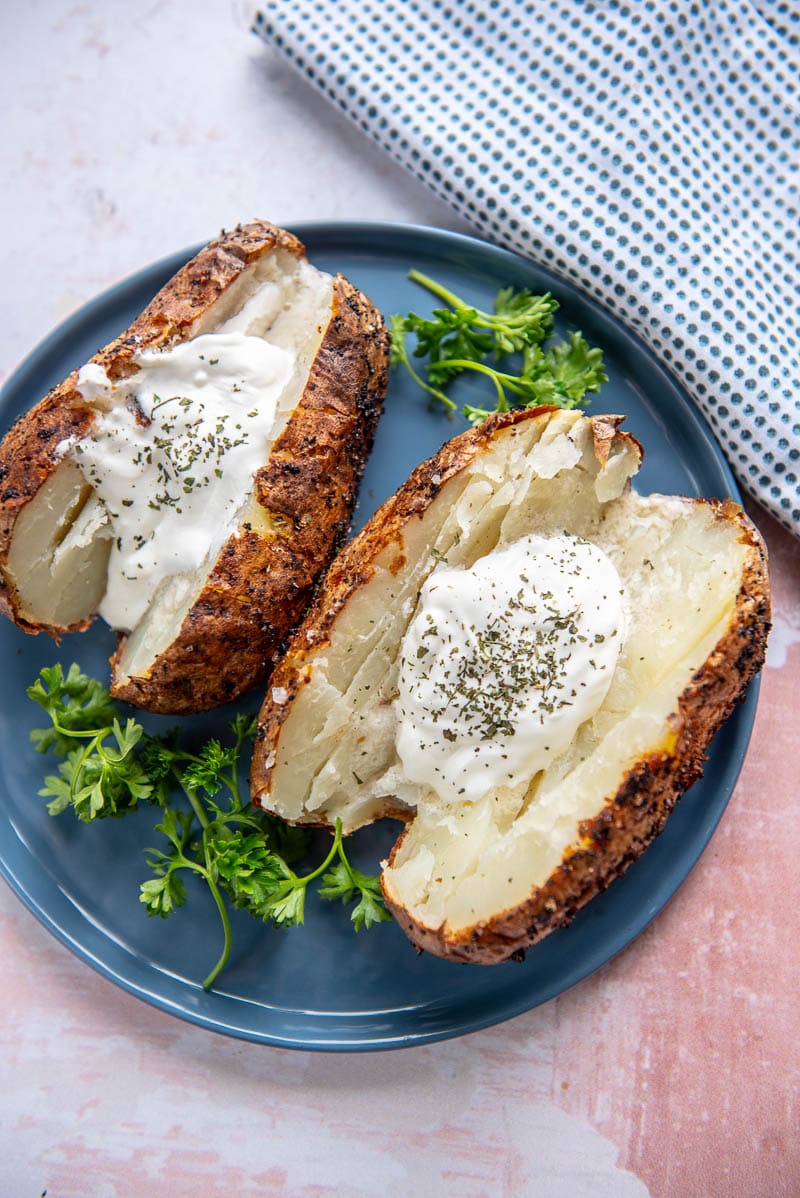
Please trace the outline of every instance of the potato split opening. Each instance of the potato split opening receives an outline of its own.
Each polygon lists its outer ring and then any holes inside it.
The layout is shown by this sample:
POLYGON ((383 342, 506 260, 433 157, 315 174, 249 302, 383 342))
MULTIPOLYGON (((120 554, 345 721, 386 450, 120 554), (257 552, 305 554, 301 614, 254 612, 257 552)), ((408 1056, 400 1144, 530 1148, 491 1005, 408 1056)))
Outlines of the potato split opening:
MULTIPOLYGON (((22 615, 33 622, 65 627, 88 622, 103 604, 109 581, 109 568, 136 570, 136 554, 129 555, 124 566, 115 565, 113 545, 121 543, 113 515, 90 484, 92 474, 86 463, 94 446, 90 436, 64 445, 62 462, 21 512, 16 525, 8 557, 7 574, 17 592, 22 615)), ((292 253, 280 249, 248 266, 219 299, 191 327, 181 347, 203 336, 230 333, 260 338, 282 351, 291 361, 289 377, 276 396, 275 413, 268 433, 257 447, 258 466, 263 464, 295 409, 331 315, 333 280, 292 253)), ((150 664, 171 644, 203 586, 222 545, 241 525, 244 513, 253 507, 254 470, 250 478, 236 478, 237 505, 204 521, 204 550, 196 569, 174 571, 165 560, 149 591, 149 606, 132 630, 111 617, 113 627, 131 633, 117 662, 117 682, 124 683, 129 676, 146 675, 150 664)), ((120 383, 116 407, 121 414, 131 410, 129 394, 146 375, 146 367, 120 383)), ((161 362, 169 357, 170 348, 144 356, 161 362)), ((110 406, 102 394, 95 401, 99 414, 110 406)), ((189 472, 176 479, 178 496, 189 472)), ((168 427, 163 440, 174 438, 175 434, 168 427)), ((126 418, 136 427, 133 413, 126 418)))
MULTIPOLYGON (((628 481, 640 463, 635 441, 618 434, 606 462, 599 462, 590 421, 577 412, 557 412, 519 421, 499 429, 463 469, 453 474, 419 514, 402 521, 398 533, 371 558, 364 576, 320 634, 313 611, 277 672, 261 718, 267 735, 254 765, 253 788, 264 807, 294 822, 333 823, 338 817, 349 831, 381 815, 405 810, 410 821, 382 875, 385 895, 413 940, 446 955, 445 944, 481 936, 480 928, 525 905, 586 843, 582 829, 606 809, 629 772, 674 750, 678 701, 720 643, 731 634, 744 571, 755 555, 738 518, 712 503, 631 492, 628 481), (424 582, 439 568, 466 566, 531 534, 555 538, 564 533, 584 538, 609 556, 621 580, 626 620, 621 650, 606 697, 550 765, 513 787, 494 786, 474 801, 457 801, 407 777, 398 755, 398 670, 405 634, 416 614, 424 582), (407 564, 393 572, 398 557, 407 564)), ((537 937, 523 927, 516 932, 518 944, 537 937)), ((315 617, 325 616, 323 595, 315 617)), ((763 622, 752 634, 764 639, 763 622)))

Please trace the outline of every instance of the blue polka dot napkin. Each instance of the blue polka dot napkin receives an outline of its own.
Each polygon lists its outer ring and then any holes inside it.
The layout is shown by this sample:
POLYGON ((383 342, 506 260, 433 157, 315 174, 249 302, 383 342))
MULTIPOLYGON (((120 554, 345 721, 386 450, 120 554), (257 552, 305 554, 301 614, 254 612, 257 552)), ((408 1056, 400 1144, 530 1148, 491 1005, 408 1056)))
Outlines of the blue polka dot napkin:
POLYGON ((369 134, 491 239, 548 265, 597 298, 643 338, 684 383, 714 430, 743 486, 795 532, 800 533, 800 267, 798 256, 800 164, 800 13, 792 3, 668 0, 528 3, 523 0, 278 0, 263 5, 254 29, 282 52, 369 134))

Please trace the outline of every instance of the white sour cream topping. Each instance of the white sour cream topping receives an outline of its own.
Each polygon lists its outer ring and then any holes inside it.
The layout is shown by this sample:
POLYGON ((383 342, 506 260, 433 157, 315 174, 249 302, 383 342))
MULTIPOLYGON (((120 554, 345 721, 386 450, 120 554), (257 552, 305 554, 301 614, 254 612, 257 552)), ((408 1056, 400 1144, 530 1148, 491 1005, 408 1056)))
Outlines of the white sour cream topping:
POLYGON ((202 335, 162 351, 143 351, 135 360, 140 369, 129 378, 112 384, 102 367, 91 362, 79 371, 78 388, 85 400, 99 408, 91 437, 67 447, 107 510, 113 537, 106 593, 99 612, 114 629, 130 631, 146 611, 157 585, 166 577, 196 570, 229 534, 256 470, 265 463, 279 398, 292 375, 295 354, 257 337, 233 331, 202 335))
POLYGON ((546 767, 570 743, 581 724, 598 710, 610 686, 624 633, 622 585, 614 564, 598 546, 568 534, 550 538, 531 534, 478 560, 470 569, 438 567, 423 585, 417 611, 402 642, 399 681, 397 750, 405 773, 410 781, 430 787, 447 802, 476 801, 497 787, 515 787, 546 767))

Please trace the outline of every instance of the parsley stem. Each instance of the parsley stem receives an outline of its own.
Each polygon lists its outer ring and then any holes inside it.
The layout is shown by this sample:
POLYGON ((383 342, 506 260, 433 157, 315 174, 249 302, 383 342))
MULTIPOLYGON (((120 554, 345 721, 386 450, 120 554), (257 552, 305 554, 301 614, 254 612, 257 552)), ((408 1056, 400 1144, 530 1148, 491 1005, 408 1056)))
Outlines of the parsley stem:
POLYGON ((518 395, 525 396, 529 394, 530 388, 520 384, 519 377, 495 369, 482 363, 463 359, 453 359, 447 358, 431 364, 430 370, 435 374, 437 367, 456 368, 463 370, 473 370, 490 377, 497 388, 507 387, 518 395))
POLYGON ((224 939, 223 951, 214 967, 202 984, 203 990, 208 990, 225 967, 230 956, 232 940, 229 916, 223 899, 215 881, 209 871, 205 871, 206 880, 218 910, 223 927, 224 939))
POLYGON ((182 788, 195 814, 203 829, 207 829, 210 822, 196 794, 187 787, 182 785, 182 788))
POLYGON ((203 990, 208 990, 225 967, 229 959, 232 945, 231 927, 227 908, 215 879, 209 853, 206 831, 210 823, 198 806, 196 796, 186 789, 188 798, 204 827, 202 842, 205 867, 196 864, 192 867, 204 877, 217 908, 223 928, 223 949, 215 965, 202 984, 203 990))
POLYGON ((506 412, 510 410, 504 387, 508 386, 515 394, 526 395, 525 391, 514 385, 514 376, 507 375, 481 363, 460 359, 443 359, 438 363, 432 364, 430 369, 434 371, 437 365, 445 365, 460 370, 473 370, 490 378, 495 388, 498 403, 493 411, 506 412))
POLYGON ((476 311, 473 306, 467 304, 452 292, 422 272, 413 269, 408 272, 408 278, 443 300, 456 310, 463 310, 469 308, 476 311))
POLYGON ((469 312, 473 313, 472 322, 475 326, 491 330, 506 329, 524 329, 529 321, 525 314, 512 315, 505 313, 501 316, 480 309, 466 302, 439 283, 423 273, 412 269, 408 275, 410 280, 417 283, 452 307, 456 311, 469 312))
POLYGON ((309 874, 300 876, 290 869, 288 871, 292 883, 297 887, 307 888, 308 884, 326 871, 336 856, 341 853, 342 835, 342 830, 341 820, 337 817, 332 845, 327 855, 319 866, 309 874))
MULTIPOLYGON (((241 801, 238 777, 234 769, 230 775, 221 775, 222 780, 228 788, 232 796, 233 802, 230 806, 230 810, 236 810, 241 809, 241 801)), ((239 747, 237 745, 237 754, 239 747)))
POLYGON ((297 880, 306 885, 327 870, 327 869, 336 856, 341 853, 342 839, 342 827, 341 820, 337 818, 332 846, 328 854, 321 864, 311 873, 297 880))
POLYGON ((432 386, 424 380, 413 367, 407 355, 402 357, 402 361, 408 371, 416 383, 425 391, 440 402, 447 408, 452 411, 457 410, 457 404, 453 401, 442 391, 432 386))
POLYGON ((70 738, 78 739, 82 738, 91 737, 98 743, 108 735, 112 728, 108 727, 101 729, 70 729, 63 726, 58 720, 55 715, 51 714, 51 718, 54 729, 61 735, 70 738))
MULTIPOLYGON (((501 314, 486 311, 466 302, 441 284, 419 271, 413 269, 407 274, 410 280, 417 283, 452 307, 455 311, 470 312, 474 314, 472 322, 475 326, 485 328, 496 332, 503 331, 524 333, 531 325, 532 314, 530 310, 515 312, 505 311, 501 314)), ((540 322, 553 309, 553 302, 549 294, 532 300, 533 304, 537 305, 536 317, 540 322)))
POLYGON ((158 402, 154 403, 151 408, 151 417, 154 412, 168 404, 178 401, 182 397, 175 395, 165 399, 158 399, 158 402))
POLYGON ((343 840, 341 836, 341 821, 337 818, 337 834, 339 838, 338 849, 339 857, 347 872, 351 882, 357 888, 355 881, 354 872, 345 852, 343 840))
POLYGON ((434 398, 440 402, 450 411, 455 411, 458 405, 448 397, 440 390, 431 386, 422 380, 412 367, 408 366, 409 371, 420 386, 434 398))

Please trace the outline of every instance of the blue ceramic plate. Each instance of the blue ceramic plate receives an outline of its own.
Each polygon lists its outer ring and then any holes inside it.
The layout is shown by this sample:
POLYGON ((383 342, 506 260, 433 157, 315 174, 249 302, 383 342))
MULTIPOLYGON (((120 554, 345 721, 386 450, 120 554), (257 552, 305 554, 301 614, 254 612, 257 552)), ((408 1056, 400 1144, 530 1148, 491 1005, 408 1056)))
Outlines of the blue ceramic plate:
MULTIPOLYGON (((45 761, 27 746, 30 728, 42 722, 23 692, 44 665, 75 660, 88 672, 105 678, 113 634, 103 626, 65 639, 58 650, 48 638, 26 636, 2 620, 0 643, 4 672, 0 712, 0 869, 7 882, 47 928, 90 966, 145 1001, 212 1030, 272 1045, 321 1050, 374 1050, 418 1044, 469 1032, 505 1020, 550 999, 594 971, 633 940, 675 893, 703 851, 731 795, 747 746, 757 701, 754 687, 713 743, 704 778, 682 799, 662 835, 626 875, 588 905, 569 927, 553 934, 529 952, 525 961, 486 969, 448 963, 416 953, 393 922, 354 936, 344 908, 311 901, 305 928, 288 931, 267 928, 235 911, 233 957, 213 993, 198 985, 217 956, 219 929, 209 895, 192 889, 187 906, 167 921, 148 920, 138 900, 138 885, 145 875, 142 850, 158 839, 151 829, 157 818, 150 809, 94 826, 78 823, 69 812, 53 819, 38 796, 45 761)), ((412 265, 433 275, 454 290, 490 304, 498 287, 511 284, 554 293, 560 302, 560 328, 577 327, 604 350, 610 379, 591 410, 628 414, 627 428, 645 444, 647 454, 637 485, 643 490, 736 498, 735 483, 715 443, 687 397, 638 340, 569 285, 529 262, 476 240, 432 229, 358 224, 315 224, 297 228, 314 263, 327 271, 342 271, 386 313, 431 308, 430 298, 405 278, 412 265)), ((189 255, 182 253, 146 269, 87 305, 49 336, 10 379, 0 397, 0 421, 3 427, 126 326, 189 255)), ((420 462, 463 426, 429 409, 423 394, 399 374, 392 377, 387 407, 362 487, 357 523, 362 523, 420 462)), ((352 855, 373 873, 398 829, 388 822, 357 834, 352 855)), ((226 710, 192 721, 211 731, 232 715, 226 710)), ((456 398, 481 403, 480 390, 467 384, 456 398)))

